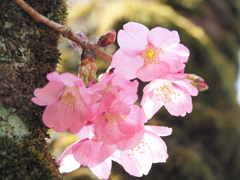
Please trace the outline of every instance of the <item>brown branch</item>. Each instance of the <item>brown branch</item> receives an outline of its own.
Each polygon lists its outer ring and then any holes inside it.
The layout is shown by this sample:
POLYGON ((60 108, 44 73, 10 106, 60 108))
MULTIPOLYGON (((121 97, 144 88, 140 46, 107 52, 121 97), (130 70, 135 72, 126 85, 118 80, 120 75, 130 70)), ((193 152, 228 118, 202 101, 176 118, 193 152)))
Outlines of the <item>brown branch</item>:
POLYGON ((70 27, 59 24, 53 21, 42 15, 37 12, 31 7, 23 0, 12 0, 17 4, 25 11, 37 22, 43 23, 47 25, 60 33, 64 37, 68 38, 69 40, 73 41, 78 44, 83 48, 87 48, 93 51, 97 54, 110 61, 110 63, 112 59, 112 55, 102 50, 94 43, 88 42, 82 39, 77 35, 73 32, 72 32, 70 27))

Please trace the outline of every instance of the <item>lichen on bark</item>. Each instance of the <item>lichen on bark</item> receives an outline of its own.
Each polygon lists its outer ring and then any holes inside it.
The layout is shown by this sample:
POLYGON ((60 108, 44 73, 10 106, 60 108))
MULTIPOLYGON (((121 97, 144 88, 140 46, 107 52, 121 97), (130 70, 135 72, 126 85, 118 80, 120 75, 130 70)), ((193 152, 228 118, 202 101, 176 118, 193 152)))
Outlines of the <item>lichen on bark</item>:
MULTIPOLYGON (((50 137, 47 134, 47 127, 44 126, 41 120, 41 115, 44 109, 35 105, 30 100, 33 95, 33 90, 38 87, 42 87, 47 83, 46 74, 55 70, 60 54, 57 48, 58 40, 60 35, 54 30, 41 23, 37 23, 25 12, 11 0, 2 0, 0 7, 0 38, 0 128, 0 180, 14 179, 61 179, 58 169, 50 152, 45 139, 50 137)), ((67 12, 67 7, 64 0, 35 0, 37 1, 26 0, 26 2, 40 13, 61 24, 65 24, 67 12)))

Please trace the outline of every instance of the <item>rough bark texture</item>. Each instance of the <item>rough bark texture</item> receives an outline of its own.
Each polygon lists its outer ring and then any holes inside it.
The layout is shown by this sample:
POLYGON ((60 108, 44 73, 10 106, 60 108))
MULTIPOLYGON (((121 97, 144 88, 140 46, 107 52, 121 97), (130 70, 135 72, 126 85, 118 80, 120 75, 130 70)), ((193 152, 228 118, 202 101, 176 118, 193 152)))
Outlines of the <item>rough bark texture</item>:
MULTIPOLYGON (((38 87, 43 87, 47 81, 45 77, 47 73, 54 71, 60 54, 57 48, 59 34, 50 28, 43 24, 37 23, 25 12, 17 5, 10 0, 2 0, 0 4, 0 96, 0 180, 15 179, 61 179, 57 166, 54 161, 46 143, 47 133, 47 129, 43 124, 41 120, 41 115, 44 109, 35 105, 30 100, 33 95, 33 90, 38 87)), ((28 0, 26 2, 40 13, 59 23, 65 23, 66 15, 66 5, 64 0, 38 0, 34 1, 28 0)))

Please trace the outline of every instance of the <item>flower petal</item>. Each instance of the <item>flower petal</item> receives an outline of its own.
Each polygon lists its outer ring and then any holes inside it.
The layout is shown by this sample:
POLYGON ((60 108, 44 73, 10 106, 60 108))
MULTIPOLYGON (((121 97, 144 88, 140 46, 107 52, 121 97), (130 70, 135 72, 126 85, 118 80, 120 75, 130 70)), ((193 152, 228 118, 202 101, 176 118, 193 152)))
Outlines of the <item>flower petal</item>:
POLYGON ((140 177, 144 174, 147 175, 152 166, 152 162, 146 160, 137 154, 129 152, 123 152, 125 151, 121 152, 121 162, 120 164, 122 165, 126 172, 133 176, 140 177))
POLYGON ((81 140, 87 138, 93 138, 94 134, 94 128, 92 124, 90 125, 84 126, 79 132, 75 134, 75 135, 81 139, 81 140))
POLYGON ((59 73, 55 71, 56 72, 54 72, 47 74, 47 78, 49 81, 60 81, 59 78, 60 80, 60 76, 59 73))
POLYGON ((153 80, 147 85, 145 87, 143 91, 144 91, 143 97, 141 103, 143 109, 146 115, 149 119, 164 105, 164 103, 160 101, 159 103, 158 98, 154 93, 154 92, 157 87, 157 80, 153 80))
POLYGON ((164 62, 168 64, 169 66, 168 72, 169 71, 171 73, 176 73, 182 70, 183 68, 184 70, 185 65, 179 58, 179 56, 175 53, 167 50, 163 53, 161 53, 160 58, 161 62, 159 63, 163 63, 164 62))
POLYGON ((141 142, 142 139, 144 134, 144 128, 143 126, 142 130, 141 130, 137 132, 132 136, 124 139, 120 141, 116 144, 117 148, 117 149, 122 150, 130 149, 132 148, 141 142))
POLYGON ((158 135, 159 136, 167 136, 172 134, 172 128, 161 126, 148 125, 146 126, 145 127, 146 130, 154 133, 158 135))
POLYGON ((49 82, 46 86, 42 88, 38 88, 34 90, 34 95, 37 97, 33 97, 31 100, 36 104, 42 106, 50 105, 54 103, 59 100, 63 92, 65 86, 64 85, 62 82, 52 81, 53 82, 49 82))
POLYGON ((126 54, 129 56, 133 57, 139 55, 145 48, 145 47, 148 43, 146 37, 147 33, 149 32, 148 28, 141 24, 133 22, 128 22, 130 23, 126 23, 123 27, 124 30, 120 30, 118 34, 118 42, 120 47, 124 52, 126 54))
POLYGON ((156 27, 152 29, 151 29, 147 36, 147 40, 153 45, 158 48, 160 48, 164 50, 169 49, 169 48, 178 45, 180 41, 179 36, 177 32, 178 31, 171 31, 165 28, 160 27, 156 27))
POLYGON ((98 165, 94 167, 90 168, 94 175, 95 175, 100 179, 108 179, 110 175, 111 170, 112 162, 110 158, 106 159, 105 161, 98 165))
POLYGON ((162 61, 161 60, 160 64, 151 64, 147 66, 142 66, 137 70, 136 74, 139 79, 145 82, 150 81, 159 77, 160 76, 161 76, 166 73, 167 70, 168 72, 169 66, 166 62, 162 61))
POLYGON ((76 85, 77 84, 79 85, 77 86, 82 86, 84 85, 83 81, 76 76, 70 73, 64 73, 60 75, 61 77, 61 81, 67 86, 72 87, 76 85))
POLYGON ((188 79, 184 79, 186 80, 178 81, 174 81, 174 83, 179 85, 180 86, 184 87, 189 93, 191 96, 197 96, 198 95, 198 91, 197 88, 196 88, 192 85, 188 79))
POLYGON ((116 145, 110 145, 104 141, 99 151, 98 158, 96 159, 100 162, 103 162, 104 161, 108 158, 117 150, 116 145))
POLYGON ((175 92, 177 95, 177 97, 175 98, 171 98, 171 101, 168 102, 164 104, 166 109, 167 109, 170 114, 174 116, 185 116, 187 111, 189 114, 192 110, 192 99, 190 95, 186 89, 181 87, 182 86, 174 85, 175 91, 175 92))
POLYGON ((76 160, 77 161, 84 166, 93 167, 94 167, 100 164, 99 160, 98 162, 97 159, 98 155, 101 145, 99 142, 91 139, 84 139, 86 140, 79 141, 72 146, 72 149, 73 155, 76 160))
POLYGON ((125 78, 129 79, 133 79, 137 77, 136 74, 137 69, 141 66, 142 66, 144 61, 140 56, 132 57, 129 56, 124 53, 122 49, 119 49, 113 56, 112 62, 111 65, 113 68, 117 68, 114 71, 119 74, 123 75, 125 78))
POLYGON ((190 53, 189 49, 185 46, 181 44, 178 44, 178 45, 168 50, 170 51, 177 54, 178 56, 178 58, 181 62, 186 63, 188 60, 190 53))
POLYGON ((68 147, 61 155, 57 160, 58 161, 56 161, 59 166, 60 166, 59 171, 61 173, 68 173, 73 171, 79 168, 81 165, 80 163, 76 161, 72 153, 72 145, 68 147))
POLYGON ((165 162, 168 157, 167 151, 167 147, 164 141, 158 136, 156 134, 146 130, 144 134, 143 143, 141 143, 146 145, 140 147, 141 151, 146 152, 141 154, 143 158, 154 163, 165 162))

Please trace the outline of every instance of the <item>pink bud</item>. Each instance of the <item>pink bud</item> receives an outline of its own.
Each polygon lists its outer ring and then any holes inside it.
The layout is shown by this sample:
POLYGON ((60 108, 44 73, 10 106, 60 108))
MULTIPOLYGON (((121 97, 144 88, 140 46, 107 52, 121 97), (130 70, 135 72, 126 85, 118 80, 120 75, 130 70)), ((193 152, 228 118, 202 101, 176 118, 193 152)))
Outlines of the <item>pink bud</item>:
POLYGON ((98 40, 97 45, 100 47, 105 47, 115 42, 116 36, 116 32, 115 30, 111 30, 101 36, 98 40))
POLYGON ((199 92, 201 92, 207 90, 209 88, 207 84, 205 83, 203 78, 194 74, 184 74, 186 79, 188 79, 193 86, 197 88, 199 92))

